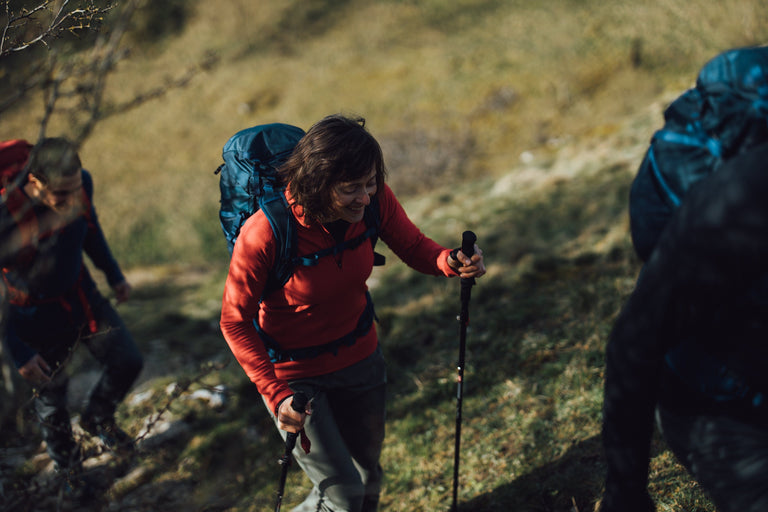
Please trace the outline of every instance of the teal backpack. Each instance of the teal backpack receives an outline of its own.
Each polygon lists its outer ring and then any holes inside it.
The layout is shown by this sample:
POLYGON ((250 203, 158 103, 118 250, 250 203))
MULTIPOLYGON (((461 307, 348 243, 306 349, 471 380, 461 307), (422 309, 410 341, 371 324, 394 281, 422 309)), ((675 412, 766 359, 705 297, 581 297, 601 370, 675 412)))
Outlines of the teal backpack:
POLYGON ((721 53, 705 64, 698 74, 695 87, 686 91, 670 104, 664 113, 664 126, 655 132, 632 184, 630 195, 629 210, 632 240, 636 251, 642 261, 648 260, 669 218, 680 205, 689 189, 718 169, 725 160, 768 142, 768 46, 732 49, 721 53))
MULTIPOLYGON (((222 153, 224 163, 214 172, 220 175, 220 204, 219 219, 231 255, 242 225, 255 211, 263 210, 271 226, 279 247, 279 256, 267 287, 269 291, 283 286, 291 276, 296 266, 314 266, 322 257, 339 254, 347 249, 353 249, 369 238, 374 249, 378 238, 379 222, 379 211, 378 202, 375 198, 366 209, 364 218, 367 228, 363 234, 332 247, 307 255, 297 255, 296 231, 293 217, 284 194, 285 188, 278 179, 277 170, 289 157, 295 146, 305 133, 302 129, 288 124, 273 123, 254 126, 237 132, 224 145, 222 153)), ((375 265, 383 264, 383 256, 375 254, 375 265)))

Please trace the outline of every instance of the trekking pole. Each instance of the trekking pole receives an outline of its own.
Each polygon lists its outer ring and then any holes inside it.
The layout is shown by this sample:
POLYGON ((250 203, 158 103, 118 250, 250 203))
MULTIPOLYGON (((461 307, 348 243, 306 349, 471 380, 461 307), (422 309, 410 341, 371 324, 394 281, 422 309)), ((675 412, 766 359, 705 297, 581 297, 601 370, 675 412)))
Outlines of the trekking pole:
MULTIPOLYGON (((279 459, 282 469, 277 495, 277 499, 275 512, 279 512, 281 507, 288 470, 291 464, 291 454, 296 443, 299 433, 288 432, 285 443, 285 451, 283 456, 279 459)), ((297 412, 304 413, 308 400, 307 396, 303 392, 298 392, 293 397, 291 407, 297 412)))
MULTIPOLYGON (((460 449, 460 443, 462 416, 463 386, 463 376, 465 360, 466 338, 467 328, 469 321, 469 304, 472 286, 476 283, 474 278, 461 278, 461 291, 460 295, 461 307, 459 319, 460 323, 460 338, 459 355, 457 369, 457 400, 455 446, 454 463, 453 495, 452 512, 457 511, 460 449)), ((476 241, 476 235, 470 231, 465 231, 462 236, 461 252, 470 258, 474 253, 474 245, 476 241)))

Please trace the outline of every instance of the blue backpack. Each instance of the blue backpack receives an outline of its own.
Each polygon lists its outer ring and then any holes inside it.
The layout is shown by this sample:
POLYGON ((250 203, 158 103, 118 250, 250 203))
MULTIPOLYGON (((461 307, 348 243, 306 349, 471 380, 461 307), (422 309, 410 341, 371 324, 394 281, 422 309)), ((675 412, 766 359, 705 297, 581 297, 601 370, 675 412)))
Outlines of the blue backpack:
MULTIPOLYGON (((285 187, 278 181, 277 170, 291 154, 295 146, 305 133, 302 129, 288 124, 274 123, 254 126, 237 132, 224 145, 222 153, 224 163, 214 172, 220 175, 220 222, 231 255, 242 225, 253 214, 260 209, 264 211, 278 243, 279 255, 267 286, 267 291, 282 287, 292 275, 294 267, 299 265, 310 266, 317 264, 320 258, 354 248, 370 238, 373 248, 378 238, 379 220, 378 201, 374 199, 366 209, 364 220, 368 229, 356 238, 308 255, 296 255, 296 232, 293 216, 284 195, 285 187)), ((375 254, 375 265, 383 264, 383 256, 375 254)))
POLYGON ((631 187, 629 209, 632 240, 637 254, 644 262, 649 258, 669 218, 680 204, 689 189, 699 181, 718 169, 723 161, 768 141, 768 47, 749 47, 723 52, 711 60, 700 70, 695 87, 685 92, 669 105, 664 114, 665 125, 654 134, 631 187))

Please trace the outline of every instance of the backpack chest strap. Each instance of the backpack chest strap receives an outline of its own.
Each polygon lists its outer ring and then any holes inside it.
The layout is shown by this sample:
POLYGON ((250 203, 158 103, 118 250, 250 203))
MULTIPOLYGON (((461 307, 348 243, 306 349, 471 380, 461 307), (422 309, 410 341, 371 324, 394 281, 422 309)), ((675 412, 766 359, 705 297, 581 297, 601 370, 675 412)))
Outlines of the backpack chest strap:
POLYGON ((310 254, 293 258, 292 262, 294 266, 313 266, 317 265, 320 259, 327 256, 334 256, 339 254, 346 250, 351 250, 356 248, 361 245, 364 241, 376 235, 378 230, 375 226, 371 226, 364 232, 356 237, 342 242, 332 247, 326 248, 310 254))

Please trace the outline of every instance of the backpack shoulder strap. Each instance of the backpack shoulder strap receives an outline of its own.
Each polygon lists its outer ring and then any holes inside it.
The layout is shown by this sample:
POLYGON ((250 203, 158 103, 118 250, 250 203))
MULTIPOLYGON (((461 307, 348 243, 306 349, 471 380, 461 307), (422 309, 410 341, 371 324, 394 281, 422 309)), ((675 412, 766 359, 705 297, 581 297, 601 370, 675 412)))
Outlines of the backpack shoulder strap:
POLYGON ((378 233, 380 225, 380 217, 378 195, 375 195, 371 200, 370 204, 365 208, 364 217, 365 224, 369 229, 373 228, 375 232, 371 237, 372 245, 374 248, 378 239, 378 233))
MULTIPOLYGON (((276 261, 263 295, 283 286, 292 275, 295 266, 315 266, 320 259, 326 256, 339 254, 345 250, 356 248, 369 238, 374 249, 377 241, 380 222, 378 199, 374 197, 371 203, 365 210, 364 219, 367 227, 366 231, 354 238, 328 248, 307 255, 297 256, 297 232, 294 219, 290 211, 290 207, 281 189, 274 189, 269 185, 264 185, 264 193, 259 199, 259 208, 263 210, 269 222, 276 240, 277 248, 276 261)), ((385 260, 384 256, 374 251, 374 265, 379 266, 384 264, 385 260)))
POLYGON ((276 240, 277 250, 275 266, 266 287, 269 291, 283 286, 289 279, 293 271, 293 260, 296 250, 297 236, 293 218, 290 211, 290 207, 281 189, 274 189, 269 185, 264 185, 264 193, 259 199, 259 208, 263 210, 269 222, 276 240))
MULTIPOLYGON (((326 256, 339 254, 346 250, 355 248, 362 244, 365 240, 370 239, 373 250, 378 239, 379 224, 380 226, 378 200, 374 197, 364 212, 364 219, 366 226, 366 230, 362 233, 354 238, 342 242, 338 244, 307 255, 293 257, 293 266, 313 266, 317 264, 320 259, 326 256)), ((384 256, 374 251, 374 265, 379 266, 384 264, 385 258, 384 256)))
POLYGON ((366 209, 364 216, 365 223, 369 230, 373 229, 374 230, 370 237, 371 243, 374 250, 374 266, 383 266, 386 260, 385 256, 375 251, 376 244, 378 240, 381 220, 380 217, 380 207, 378 197, 378 195, 375 195, 366 209))

